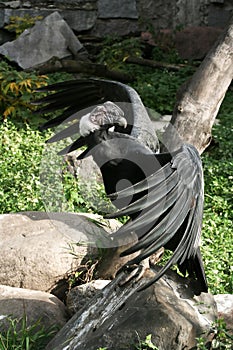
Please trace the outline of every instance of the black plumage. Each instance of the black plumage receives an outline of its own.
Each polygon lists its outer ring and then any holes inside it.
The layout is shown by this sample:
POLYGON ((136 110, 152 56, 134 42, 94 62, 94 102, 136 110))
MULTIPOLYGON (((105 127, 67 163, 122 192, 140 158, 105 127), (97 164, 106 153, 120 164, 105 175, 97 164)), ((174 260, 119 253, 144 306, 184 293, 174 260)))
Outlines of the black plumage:
POLYGON ((68 127, 51 138, 48 142, 54 142, 75 134, 79 129, 79 120, 85 110, 87 122, 84 126, 89 130, 89 124, 95 128, 86 134, 81 136, 69 146, 59 153, 65 154, 83 146, 87 146, 86 150, 78 157, 81 159, 91 154, 101 171, 106 192, 118 210, 116 213, 108 216, 113 218, 128 215, 131 219, 115 233, 116 238, 130 238, 133 232, 138 241, 121 254, 126 255, 139 251, 139 254, 126 265, 137 264, 154 253, 162 247, 173 251, 172 256, 155 277, 150 284, 158 280, 172 265, 177 264, 184 275, 187 271, 189 276, 197 280, 198 287, 196 293, 204 292, 208 289, 199 246, 201 232, 203 209, 203 178, 201 161, 198 152, 192 145, 184 144, 177 150, 165 153, 159 153, 159 143, 147 112, 139 96, 134 89, 124 84, 105 80, 88 79, 70 81, 45 87, 39 90, 53 92, 46 97, 39 100, 35 103, 45 105, 39 109, 38 113, 52 112, 58 109, 62 109, 61 114, 43 125, 41 130, 57 126, 65 121, 72 123, 68 127), (124 119, 111 113, 111 103, 107 109, 108 100, 117 104, 124 111, 124 119), (98 120, 100 111, 92 107, 97 105, 106 106, 106 119, 98 120), (125 117, 128 125, 123 125, 125 117), (90 117, 94 115, 94 124, 90 117), (111 131, 112 126, 116 127, 111 131))

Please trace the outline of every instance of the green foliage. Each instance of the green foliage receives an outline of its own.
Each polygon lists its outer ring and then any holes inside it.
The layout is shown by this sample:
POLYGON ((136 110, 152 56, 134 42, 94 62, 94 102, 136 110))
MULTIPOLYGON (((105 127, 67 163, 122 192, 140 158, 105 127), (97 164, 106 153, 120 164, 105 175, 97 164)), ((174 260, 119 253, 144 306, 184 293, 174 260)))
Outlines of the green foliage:
POLYGON ((42 325, 40 319, 32 325, 28 325, 26 316, 24 316, 19 320, 10 318, 7 318, 8 324, 8 329, 0 333, 0 350, 43 350, 47 344, 55 334, 58 330, 57 327, 51 327, 47 329, 42 325))
MULTIPOLYGON (((152 73, 150 69, 146 69, 144 74, 136 74, 137 78, 135 83, 132 84, 133 86, 138 92, 142 98, 145 105, 150 108, 153 109, 162 114, 171 114, 173 110, 175 102, 176 96, 177 91, 180 87, 187 79, 192 73, 192 69, 188 68, 183 68, 178 72, 174 72, 166 70, 156 70, 152 73)), ((136 72, 140 68, 135 67, 136 72)))
POLYGON ((41 16, 32 17, 29 15, 25 15, 24 17, 16 16, 11 16, 10 19, 10 23, 4 27, 9 31, 14 32, 15 32, 17 37, 26 29, 27 29, 35 25, 35 22, 43 19, 43 17, 41 16))
POLYGON ((4 120, 14 117, 20 120, 26 120, 32 113, 33 108, 29 102, 31 98, 33 90, 47 84, 47 76, 38 76, 34 74, 30 73, 23 72, 19 72, 8 65, 6 62, 2 61, 0 64, 0 114, 4 120))
POLYGON ((150 334, 146 336, 145 340, 141 340, 138 334, 137 333, 138 339, 138 344, 135 344, 134 347, 136 350, 147 350, 151 349, 155 350, 159 350, 158 347, 157 347, 153 344, 151 339, 152 337, 152 335, 150 334))
MULTIPOLYGON (((153 343, 151 339, 152 337, 152 335, 150 334, 146 336, 145 340, 141 340, 137 332, 136 331, 138 339, 138 340, 137 344, 133 344, 133 348, 136 350, 148 350, 152 349, 155 350, 159 350, 153 343)), ((96 350, 109 350, 105 347, 101 347, 96 350)))
POLYGON ((39 173, 41 158, 45 140, 45 137, 37 130, 35 130, 26 124, 25 124, 18 127, 10 120, 0 124, 0 146, 1 150, 0 167, 0 171, 1 175, 0 180, 0 213, 17 212, 27 210, 37 210, 39 211, 44 209, 43 203, 40 197, 40 188, 39 173))
POLYGON ((227 329, 226 324, 223 319, 219 319, 212 325, 214 336, 212 342, 211 340, 211 345, 204 337, 197 338, 197 345, 196 350, 209 350, 207 349, 216 350, 231 350, 232 348, 233 340, 233 336, 229 333, 227 329))
POLYGON ((107 37, 105 41, 102 49, 97 58, 98 62, 102 64, 106 64, 109 68, 120 69, 124 70, 125 65, 124 62, 128 56, 140 57, 142 54, 142 50, 139 38, 132 38, 123 40, 120 38, 107 37))
POLYGON ((202 239, 203 241, 202 250, 204 257, 206 271, 211 291, 215 294, 220 293, 233 293, 233 260, 232 237, 233 201, 232 175, 233 163, 233 157, 231 143, 232 123, 230 114, 225 113, 226 109, 232 104, 231 95, 229 92, 226 99, 223 104, 222 108, 218 117, 220 121, 219 125, 215 125, 213 129, 214 140, 219 143, 212 149, 204 153, 203 157, 203 161, 205 185, 205 202, 202 239))
MULTIPOLYGON (((142 67, 124 62, 128 56, 141 57, 143 53, 143 46, 138 38, 119 40, 121 39, 108 38, 104 47, 98 57, 98 63, 106 63, 111 68, 121 70, 132 75, 136 79, 132 84, 142 98, 145 105, 163 114, 172 113, 174 106, 176 94, 181 85, 194 73, 194 67, 190 66, 184 67, 177 72, 170 71, 166 69, 161 70, 148 67, 142 67)), ((185 63, 179 57, 177 53, 174 49, 167 51, 160 47, 154 47, 152 51, 152 59, 163 62, 172 63, 185 63)))

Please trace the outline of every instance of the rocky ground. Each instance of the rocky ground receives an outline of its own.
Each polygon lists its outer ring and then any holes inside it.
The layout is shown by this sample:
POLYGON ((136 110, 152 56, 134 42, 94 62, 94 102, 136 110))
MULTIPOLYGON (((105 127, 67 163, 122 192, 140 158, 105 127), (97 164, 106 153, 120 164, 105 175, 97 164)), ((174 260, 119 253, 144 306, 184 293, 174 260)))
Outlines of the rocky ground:
MULTIPOLYGON (((68 278, 91 258, 98 259, 98 251, 95 246, 74 244, 78 241, 90 238, 90 233, 100 234, 100 229, 84 215, 76 214, 26 212, 17 214, 1 214, 0 219, 1 227, 0 238, 0 247, 1 251, 0 262, 0 310, 1 328, 6 327, 6 317, 10 315, 19 319, 26 313, 29 324, 34 324, 39 318, 46 327, 55 325, 61 328, 69 322, 71 330, 75 315, 83 308, 87 308, 98 291, 107 286, 110 281, 103 280, 105 276, 100 276, 100 280, 91 282, 72 288, 68 278)), ((194 297, 183 280, 179 280, 173 272, 174 276, 167 276, 146 291, 139 293, 134 293, 118 314, 120 321, 108 321, 114 326, 107 338, 100 338, 109 346, 121 338, 121 345, 134 336, 136 328, 143 337, 150 333, 156 334, 156 341, 160 345, 159 349, 167 349, 169 345, 165 340, 177 339, 177 350, 187 345, 190 350, 194 345, 196 336, 200 336, 202 332, 208 333, 211 327, 211 323, 218 317, 224 317, 228 326, 233 332, 233 295, 219 295, 203 294, 199 297, 194 297), (169 332, 173 334, 170 338, 169 332)), ((95 349, 95 346, 100 346, 97 337, 88 349, 95 349)), ((116 223, 112 221, 110 230, 117 228, 116 223)), ((104 235, 109 234, 104 230, 104 235)), ((102 327, 99 332, 103 331, 102 327)))

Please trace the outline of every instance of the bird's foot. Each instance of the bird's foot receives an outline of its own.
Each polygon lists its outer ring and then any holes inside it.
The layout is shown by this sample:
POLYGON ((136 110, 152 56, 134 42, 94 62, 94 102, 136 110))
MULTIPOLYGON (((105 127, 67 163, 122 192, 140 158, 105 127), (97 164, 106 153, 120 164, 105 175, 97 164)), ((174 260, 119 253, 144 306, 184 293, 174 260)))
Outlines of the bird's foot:
POLYGON ((120 286, 122 286, 133 280, 135 281, 135 283, 139 281, 142 278, 146 271, 149 267, 149 262, 147 259, 142 261, 141 260, 140 264, 127 264, 122 267, 119 272, 122 271, 126 272, 125 273, 125 276, 119 283, 120 286))
POLYGON ((136 282, 141 279, 144 273, 144 269, 143 266, 139 265, 135 266, 131 265, 132 266, 125 266, 124 268, 124 272, 127 273, 123 279, 119 282, 119 285, 122 286, 126 284, 132 280, 133 278, 135 281, 136 282))

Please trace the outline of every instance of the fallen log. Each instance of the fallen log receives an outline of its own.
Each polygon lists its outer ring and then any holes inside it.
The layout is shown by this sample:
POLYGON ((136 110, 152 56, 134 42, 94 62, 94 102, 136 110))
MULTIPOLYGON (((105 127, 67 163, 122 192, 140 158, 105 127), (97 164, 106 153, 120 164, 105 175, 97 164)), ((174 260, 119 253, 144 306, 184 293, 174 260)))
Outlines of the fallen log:
POLYGON ((52 73, 58 72, 77 73, 87 74, 88 76, 92 76, 102 77, 123 82, 131 82, 135 79, 131 75, 114 70, 110 70, 106 65, 93 63, 84 61, 68 60, 69 59, 62 60, 55 57, 46 62, 41 65, 25 70, 25 71, 29 72, 33 70, 42 75, 52 73))
POLYGON ((126 63, 138 64, 139 65, 146 66, 154 68, 160 68, 174 71, 178 71, 182 68, 187 67, 187 65, 185 64, 173 64, 157 61, 152 60, 148 59, 143 59, 143 58, 128 56, 125 60, 126 63))

